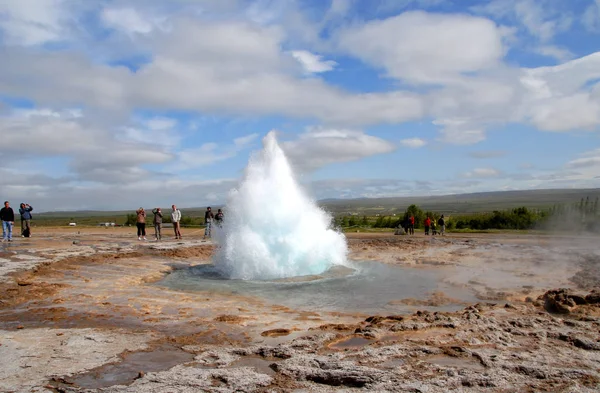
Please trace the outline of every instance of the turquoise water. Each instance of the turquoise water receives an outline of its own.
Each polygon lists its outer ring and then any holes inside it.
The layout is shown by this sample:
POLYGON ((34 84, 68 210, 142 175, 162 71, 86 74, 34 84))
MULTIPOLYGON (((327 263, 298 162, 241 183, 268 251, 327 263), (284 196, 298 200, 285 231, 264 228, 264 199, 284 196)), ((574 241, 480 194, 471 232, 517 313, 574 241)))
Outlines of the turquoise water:
POLYGON ((156 284, 178 290, 191 291, 206 291, 256 297, 269 303, 282 305, 297 309, 312 311, 361 312, 369 313, 410 311, 414 309, 429 310, 456 310, 465 306, 460 303, 448 304, 440 307, 413 306, 402 304, 401 299, 418 299, 423 300, 429 297, 432 292, 441 291, 448 297, 465 302, 472 302, 476 300, 472 293, 465 289, 451 287, 442 282, 442 271, 418 269, 390 265, 374 262, 361 262, 353 264, 352 268, 336 266, 319 275, 303 276, 279 280, 231 280, 226 278, 212 265, 202 265, 175 271, 156 284))

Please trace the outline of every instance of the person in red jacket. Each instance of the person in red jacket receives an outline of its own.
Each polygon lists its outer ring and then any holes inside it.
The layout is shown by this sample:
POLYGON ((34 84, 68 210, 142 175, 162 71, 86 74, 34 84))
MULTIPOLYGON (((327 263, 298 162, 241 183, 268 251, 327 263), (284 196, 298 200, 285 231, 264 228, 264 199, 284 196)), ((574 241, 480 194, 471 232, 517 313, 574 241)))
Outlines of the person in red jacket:
POLYGON ((412 214, 409 218, 409 234, 414 235, 415 219, 413 215, 412 214))
POLYGON ((431 224, 431 219, 428 217, 427 217, 424 224, 425 224, 425 235, 429 235, 430 228, 431 224))

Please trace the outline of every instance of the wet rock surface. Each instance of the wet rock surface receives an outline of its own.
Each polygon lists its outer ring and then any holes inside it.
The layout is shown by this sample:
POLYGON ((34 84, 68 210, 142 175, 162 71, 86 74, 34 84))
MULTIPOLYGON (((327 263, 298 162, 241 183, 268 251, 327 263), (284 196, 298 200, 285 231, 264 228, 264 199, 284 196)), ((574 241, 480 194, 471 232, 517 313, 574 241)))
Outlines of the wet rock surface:
POLYGON ((5 276, 0 303, 0 391, 31 392, 348 392, 593 392, 600 391, 600 292, 594 270, 598 267, 593 248, 589 256, 571 265, 560 259, 572 252, 556 253, 553 245, 541 250, 514 239, 506 254, 497 255, 504 246, 477 239, 408 239, 392 235, 391 239, 368 238, 350 242, 357 255, 381 257, 389 263, 409 264, 421 269, 461 269, 461 275, 446 274, 448 283, 472 286, 485 301, 469 305, 456 312, 432 311, 431 307, 443 304, 450 295, 432 293, 430 299, 399 299, 402 304, 414 307, 412 312, 402 313, 393 304, 382 314, 325 313, 318 310, 296 310, 234 295, 174 292, 152 286, 152 282, 174 269, 205 262, 214 248, 208 244, 177 242, 149 244, 108 242, 95 244, 83 238, 76 246, 71 239, 63 249, 48 247, 33 257, 15 257, 20 254, 5 254, 6 263, 35 269, 12 276, 5 276), (519 290, 495 283, 493 274, 503 270, 487 270, 491 264, 510 268, 519 290), (90 375, 103 384, 78 386, 77 381, 90 381, 90 375), (128 378, 113 375, 126 367, 128 378), (498 261, 484 259, 492 254, 498 261))
POLYGON ((199 352, 194 361, 162 372, 146 374, 129 385, 93 390, 83 390, 73 387, 63 387, 63 391, 110 392, 189 392, 193 391, 220 392, 275 392, 286 391, 333 392, 366 391, 389 392, 494 392, 517 391, 592 392, 600 390, 600 353, 598 307, 591 306, 574 314, 549 314, 544 308, 522 303, 507 309, 503 304, 482 303, 467 307, 459 313, 416 313, 398 320, 375 316, 361 321, 345 330, 332 330, 300 337, 275 345, 253 345, 245 347, 190 347, 186 350, 199 352), (357 336, 354 330, 369 328, 371 338, 363 346, 332 350, 331 343, 357 336), (270 371, 256 367, 234 367, 240 360, 249 357, 260 357, 268 367, 270 371))

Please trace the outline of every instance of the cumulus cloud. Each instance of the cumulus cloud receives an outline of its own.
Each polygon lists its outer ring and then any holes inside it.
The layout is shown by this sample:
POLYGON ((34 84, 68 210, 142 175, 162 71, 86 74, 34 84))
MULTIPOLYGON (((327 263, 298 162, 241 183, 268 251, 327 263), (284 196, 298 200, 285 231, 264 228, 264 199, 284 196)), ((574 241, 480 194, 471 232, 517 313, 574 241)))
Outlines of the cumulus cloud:
POLYGON ((322 60, 323 57, 304 50, 297 51, 292 51, 291 54, 302 66, 307 73, 321 73, 333 70, 337 63, 331 60, 322 60))
POLYGON ((102 10, 101 19, 106 26, 123 32, 129 35, 140 34, 147 34, 151 32, 160 25, 161 21, 158 17, 149 17, 142 15, 139 11, 132 7, 123 7, 121 8, 106 8, 102 10))
POLYGON ((374 66, 384 68, 390 76, 400 79, 420 83, 437 83, 450 81, 463 73, 480 71, 497 66, 504 53, 502 30, 489 19, 465 15, 437 14, 416 11, 404 13, 387 19, 367 22, 363 26, 347 28, 339 34, 339 45, 342 50, 353 55, 374 66))
POLYGON ((402 146, 415 149, 418 148, 425 146, 428 142, 420 138, 414 138, 410 138, 401 140, 400 143, 402 146))
POLYGON ((374 155, 389 153, 397 149, 392 143, 383 139, 354 130, 338 129, 331 129, 316 127, 300 135, 297 139, 281 143, 282 147, 295 167, 303 171, 311 171, 332 163, 354 161, 374 155))
MULTIPOLYGON (((305 171, 394 151, 395 144, 355 128, 425 119, 440 127, 437 141, 457 145, 475 144, 486 139, 486 129, 513 123, 531 125, 542 131, 598 130, 600 119, 600 52, 565 62, 572 54, 552 40, 570 25, 570 15, 531 1, 493 1, 479 15, 499 15, 508 27, 481 16, 415 11, 397 13, 406 7, 432 5, 440 0, 379 1, 369 12, 381 18, 345 21, 354 10, 355 1, 334 0, 321 19, 308 15, 297 2, 256 1, 248 5, 235 0, 177 0, 173 2, 116 0, 101 5, 63 0, 0 0, 0 89, 5 97, 25 98, 36 108, 18 111, 2 107, 0 133, 11 148, 0 148, 5 164, 2 175, 13 179, 15 166, 38 159, 60 160, 61 174, 44 173, 45 166, 36 160, 42 170, 23 175, 40 194, 70 193, 103 202, 101 187, 157 189, 164 180, 179 181, 169 170, 196 168, 224 161, 251 147, 258 137, 252 130, 239 133, 230 141, 213 143, 208 129, 202 144, 182 147, 184 122, 171 117, 192 115, 261 117, 273 115, 323 125, 289 138, 283 145, 296 165, 305 171), (369 90, 369 85, 347 90, 324 78, 306 78, 306 73, 324 73, 345 64, 347 56, 358 59, 386 77, 386 89, 369 90), (558 59, 559 66, 522 68, 503 59, 512 45, 524 45, 541 55, 558 59), (91 27, 80 24, 84 16, 97 18, 100 26, 91 27), (145 56, 142 62, 131 68, 131 57, 145 56), (520 42, 524 32, 529 35, 527 45, 520 42), (53 180, 61 187, 54 189, 48 186, 53 180), (109 28, 99 35, 96 27, 109 28), (306 50, 289 52, 292 47, 306 50)), ((596 156, 576 157, 550 179, 533 176, 532 187, 545 180, 579 185, 592 178, 596 156)), ((370 184, 348 188, 348 195, 382 195, 389 192, 452 190, 453 184, 401 184, 388 187, 370 184)), ((470 187, 500 187, 501 176, 471 170, 470 187)), ((597 20, 597 0, 587 11, 582 21, 592 29, 597 20)), ((401 140, 398 146, 421 147, 426 141, 415 137, 401 140)), ((231 179, 215 184, 211 197, 217 198, 231 179)), ((12 190, 16 193, 22 182, 15 181, 12 190)), ((183 181, 173 189, 186 189, 183 181)))
POLYGON ((116 133, 86 125, 85 120, 77 111, 58 112, 44 109, 19 111, 0 118, 0 133, 4 141, 0 146, 0 157, 14 161, 26 161, 43 157, 66 157, 73 178, 81 181, 102 182, 111 184, 127 182, 150 173, 142 167, 147 164, 164 163, 172 159, 172 155, 159 145, 145 142, 130 142, 119 140, 116 133))
POLYGON ((4 31, 9 43, 26 46, 43 44, 47 42, 58 41, 62 39, 65 32, 65 24, 68 20, 70 16, 68 8, 64 6, 66 0, 47 0, 43 1, 31 0, 21 0, 17 1, 3 0, 0 3, 0 28, 4 31))

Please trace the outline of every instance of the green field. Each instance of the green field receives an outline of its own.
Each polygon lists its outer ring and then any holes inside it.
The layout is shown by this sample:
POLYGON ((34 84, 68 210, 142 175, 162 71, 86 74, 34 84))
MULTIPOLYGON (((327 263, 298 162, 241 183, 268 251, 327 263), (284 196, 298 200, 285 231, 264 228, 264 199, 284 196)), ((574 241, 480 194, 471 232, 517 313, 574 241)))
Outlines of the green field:
MULTIPOLYGON (((424 210, 451 215, 458 215, 472 213, 482 213, 515 208, 523 206, 532 209, 547 209, 555 205, 577 203, 583 198, 588 198, 593 201, 600 196, 600 189, 553 189, 551 190, 539 190, 492 192, 454 195, 352 199, 331 199, 319 201, 319 205, 336 216, 351 214, 361 216, 369 216, 402 214, 410 204, 416 204, 424 210)), ((133 214, 135 209, 129 211, 96 211, 46 212, 34 214, 34 221, 36 225, 43 226, 68 225, 69 222, 75 222, 79 226, 92 226, 107 222, 113 222, 121 226, 125 223, 127 214, 133 214)), ((192 217, 198 223, 203 220, 205 208, 185 208, 181 209, 183 217, 192 217)), ((162 210, 166 213, 170 211, 170 207, 166 207, 162 210)), ((215 210, 220 206, 214 206, 215 210)))

